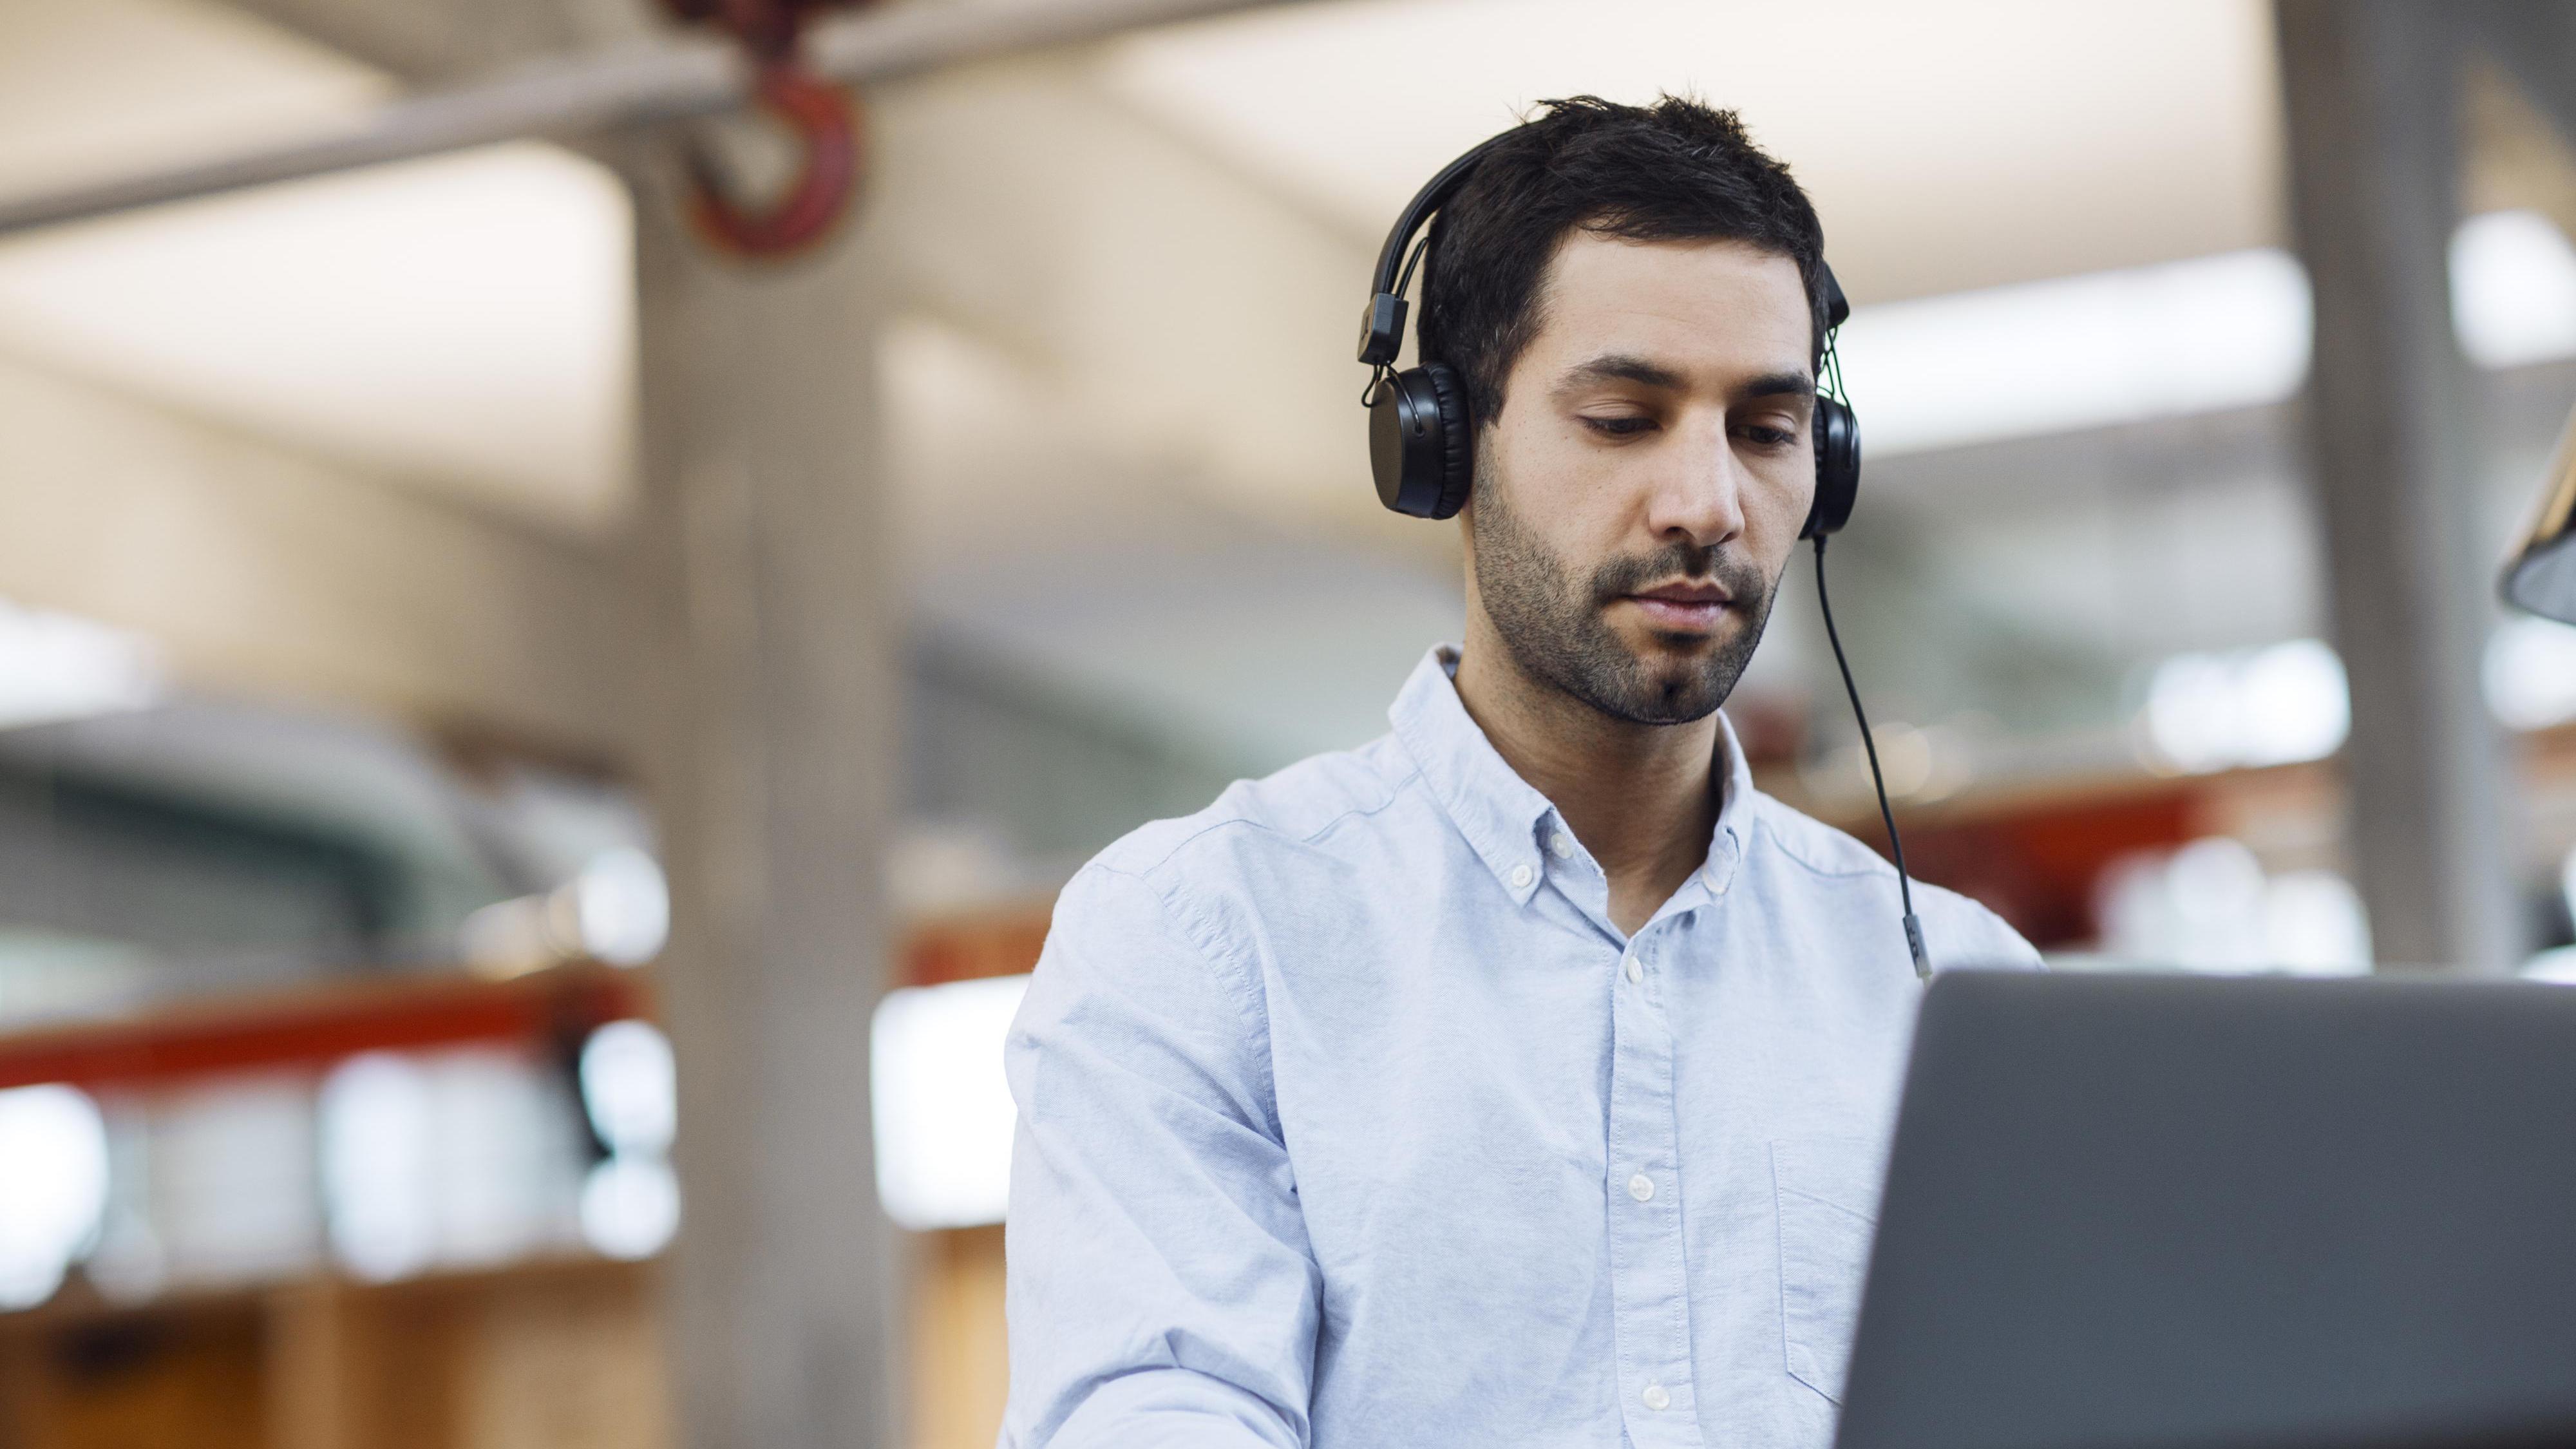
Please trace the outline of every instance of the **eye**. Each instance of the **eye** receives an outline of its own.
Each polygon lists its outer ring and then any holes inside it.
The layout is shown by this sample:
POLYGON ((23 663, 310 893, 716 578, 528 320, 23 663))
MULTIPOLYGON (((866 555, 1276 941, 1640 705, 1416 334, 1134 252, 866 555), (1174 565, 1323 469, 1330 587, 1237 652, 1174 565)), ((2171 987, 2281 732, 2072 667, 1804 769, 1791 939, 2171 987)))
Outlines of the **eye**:
POLYGON ((1588 428, 1598 434, 1613 437, 1629 437, 1650 431, 1656 427, 1656 421, 1650 417, 1628 415, 1612 417, 1581 417, 1580 421, 1588 428))
POLYGON ((1794 446, 1798 439, 1798 434, 1790 429, 1764 425, 1746 425, 1738 429, 1739 434, 1757 446, 1769 450, 1780 450, 1794 446))

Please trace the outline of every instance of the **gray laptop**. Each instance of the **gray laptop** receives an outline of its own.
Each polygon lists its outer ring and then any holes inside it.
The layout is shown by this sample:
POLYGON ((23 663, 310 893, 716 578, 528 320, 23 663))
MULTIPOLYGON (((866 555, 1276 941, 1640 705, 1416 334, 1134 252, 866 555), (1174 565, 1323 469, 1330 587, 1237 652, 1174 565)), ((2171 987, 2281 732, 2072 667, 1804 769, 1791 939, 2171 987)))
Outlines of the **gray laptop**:
POLYGON ((1922 1007, 1847 1383, 1837 1449, 2302 1449, 2306 1446, 2576 1445, 2576 988, 2524 984, 1969 973, 1936 980, 1922 1007))

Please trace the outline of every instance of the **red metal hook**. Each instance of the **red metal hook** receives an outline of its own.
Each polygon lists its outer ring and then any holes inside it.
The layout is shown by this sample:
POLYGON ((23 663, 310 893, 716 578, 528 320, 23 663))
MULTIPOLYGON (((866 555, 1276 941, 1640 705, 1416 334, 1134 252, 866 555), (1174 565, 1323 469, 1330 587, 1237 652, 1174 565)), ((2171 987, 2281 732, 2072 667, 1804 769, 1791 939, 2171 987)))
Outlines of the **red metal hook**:
POLYGON ((701 151, 687 155, 692 187, 689 215, 699 232, 718 250, 745 257, 776 258, 802 251, 828 235, 847 210, 858 183, 860 167, 859 117, 856 108, 844 90, 804 69, 797 57, 798 39, 807 13, 835 0, 670 0, 672 9, 684 19, 717 23, 743 42, 760 64, 755 93, 759 105, 795 132, 802 154, 797 178, 778 201, 761 211, 747 210, 727 194, 716 168, 701 151))
POLYGON ((800 251, 829 234, 847 209, 857 184, 859 165, 856 111, 842 90, 787 62, 763 66, 756 91, 761 105, 794 130, 803 150, 797 179, 782 198, 763 211, 746 211, 726 194, 712 164, 702 152, 692 151, 688 158, 692 184, 690 215, 699 232, 722 251, 750 257, 779 257, 800 251))

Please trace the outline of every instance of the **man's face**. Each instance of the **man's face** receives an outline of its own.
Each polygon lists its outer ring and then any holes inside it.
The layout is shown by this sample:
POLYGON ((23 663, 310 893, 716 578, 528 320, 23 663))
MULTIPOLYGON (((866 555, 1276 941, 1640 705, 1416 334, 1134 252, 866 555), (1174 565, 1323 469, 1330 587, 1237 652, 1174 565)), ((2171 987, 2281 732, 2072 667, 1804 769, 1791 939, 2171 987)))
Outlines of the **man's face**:
POLYGON ((1722 704, 1752 653, 1814 490, 1809 308, 1794 261, 1732 241, 1634 243, 1578 230, 1559 249, 1540 292, 1540 329, 1508 374, 1500 413, 1480 430, 1476 483, 1466 516, 1476 601, 1525 673, 1620 720, 1660 725, 1700 719, 1722 704))

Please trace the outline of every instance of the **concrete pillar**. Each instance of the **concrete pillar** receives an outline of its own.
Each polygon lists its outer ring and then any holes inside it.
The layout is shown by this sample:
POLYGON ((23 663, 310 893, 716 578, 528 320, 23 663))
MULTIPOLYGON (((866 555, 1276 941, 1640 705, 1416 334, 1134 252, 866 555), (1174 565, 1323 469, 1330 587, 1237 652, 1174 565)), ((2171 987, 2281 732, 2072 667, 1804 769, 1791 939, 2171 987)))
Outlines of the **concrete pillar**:
POLYGON ((2354 718, 2345 757, 2349 845, 2381 963, 2482 972, 2505 971, 2520 958, 2522 935, 2500 791, 2504 768, 2498 733, 2482 705, 2478 671, 2495 561, 2478 554, 2472 530, 2476 452, 2467 374, 2450 326, 2446 255, 2457 212, 2457 12, 2436 0, 2275 0, 2289 132, 2294 229, 2316 293, 2315 354, 2306 402, 2310 481, 2329 567, 2332 631, 2350 677, 2354 718))
POLYGON ((680 224, 666 156, 637 165, 644 490, 639 603, 658 700, 653 788, 673 884, 674 936, 663 967, 682 1101, 676 1152, 685 1212, 668 1279, 668 1343, 684 1443, 699 1449, 858 1449, 894 1441, 894 1275, 872 1177, 867 1028, 886 957, 881 861, 891 799, 897 695, 895 606, 877 477, 872 352, 882 301, 872 244, 846 234, 816 258, 752 266, 710 258, 680 224))

